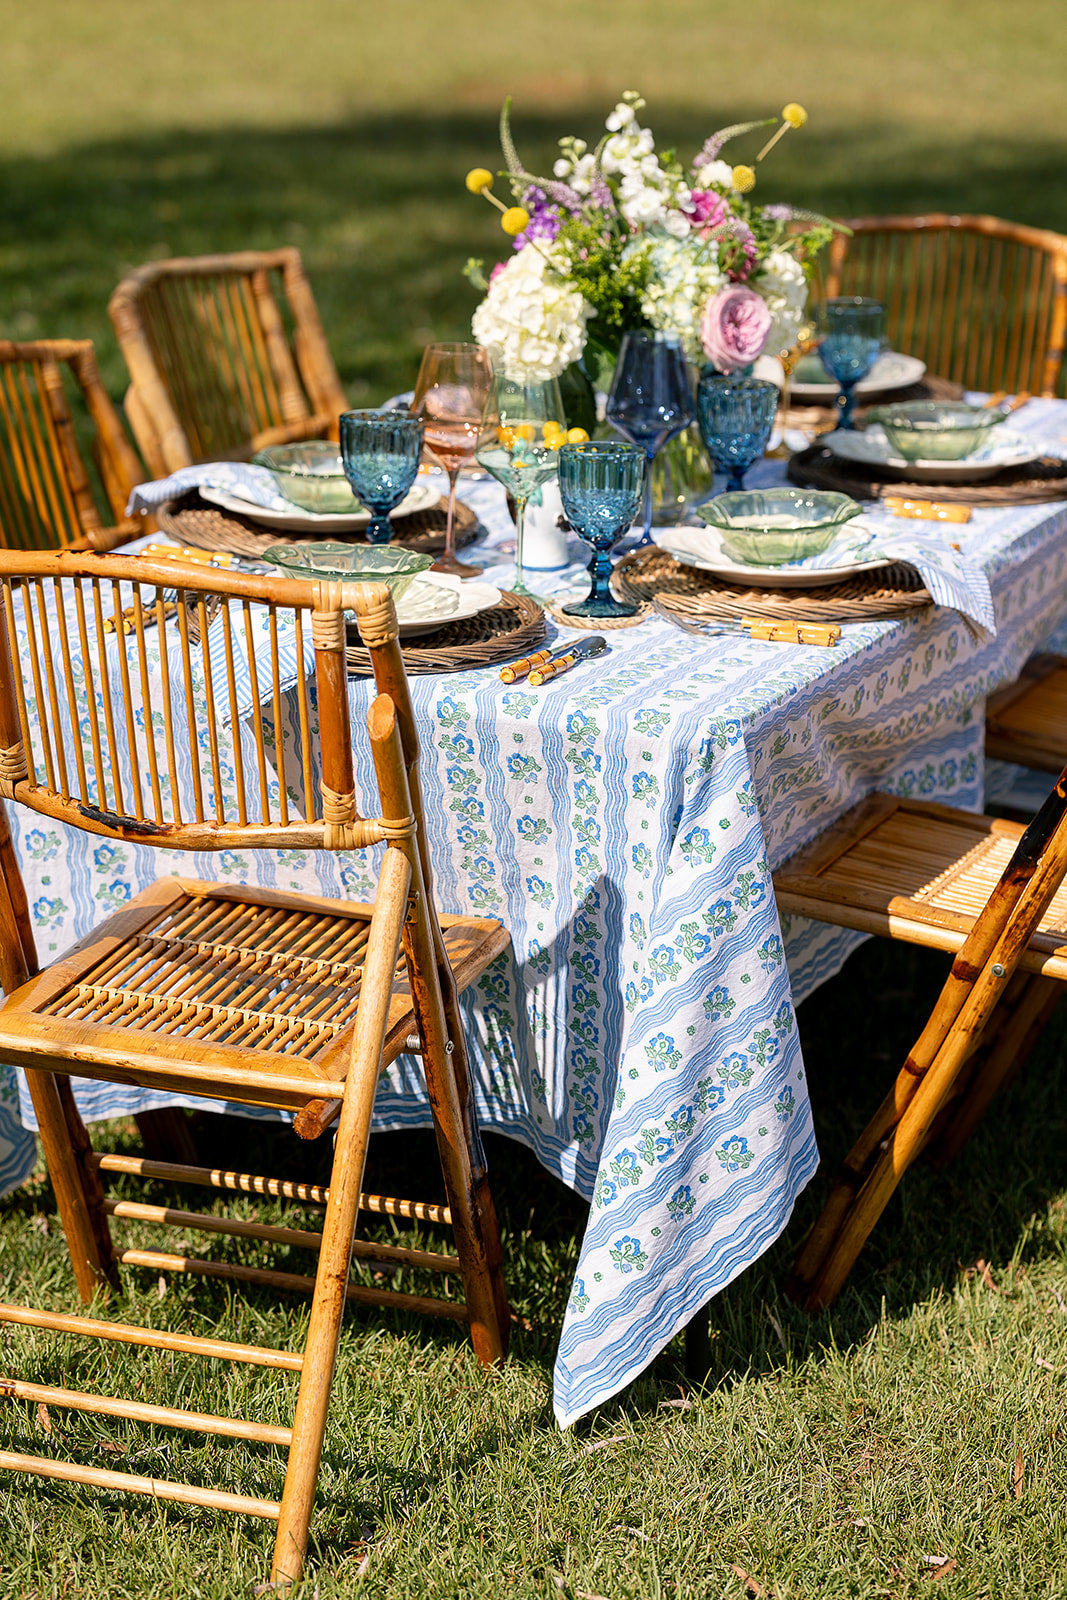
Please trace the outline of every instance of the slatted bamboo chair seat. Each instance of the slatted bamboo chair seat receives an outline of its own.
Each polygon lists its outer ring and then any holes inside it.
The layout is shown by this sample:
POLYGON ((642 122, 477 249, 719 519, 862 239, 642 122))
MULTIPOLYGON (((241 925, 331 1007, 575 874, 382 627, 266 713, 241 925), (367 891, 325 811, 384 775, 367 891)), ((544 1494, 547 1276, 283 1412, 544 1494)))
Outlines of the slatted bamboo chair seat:
POLYGON ((233 1345, 31 1306, 0 1305, 0 1322, 287 1370, 301 1379, 291 1429, 0 1375, 0 1395, 282 1446, 288 1456, 281 1499, 254 1498, 207 1485, 146 1478, 15 1450, 0 1451, 0 1468, 256 1515, 278 1522, 272 1578, 283 1587, 301 1576, 345 1302, 423 1312, 466 1322, 478 1358, 487 1365, 505 1354, 509 1324, 499 1239, 474 1112, 458 996, 509 943, 499 922, 436 914, 417 777, 418 741, 388 589, 248 577, 135 557, 0 554, 0 984, 0 1052, 25 1069, 82 1299, 119 1288, 119 1266, 226 1279, 312 1295, 304 1350, 233 1345), (110 838, 182 849, 384 849, 374 904, 175 876, 163 876, 46 969, 39 969, 27 901, 8 829, 4 799, 110 838), (86 1077, 292 1112, 297 1135, 312 1139, 336 1123, 331 1176, 326 1186, 93 1149, 74 1102, 70 1078, 86 1077), (419 1054, 437 1137, 445 1202, 360 1193, 376 1083, 401 1050, 419 1054), (321 1227, 279 1225, 105 1194, 109 1174, 186 1184, 218 1196, 258 1194, 319 1209, 321 1227), (382 815, 362 818, 356 809, 345 653, 345 612, 354 611, 381 690, 367 719, 382 815), (359 1210, 452 1229, 452 1252, 354 1237, 359 1210), (188 1233, 317 1253, 309 1274, 194 1251, 188 1233), (457 1279, 462 1298, 349 1280, 352 1260, 457 1279), (179 1231, 178 1249, 146 1248, 110 1227, 179 1231))
POLYGON ((1051 396, 1057 393, 1062 374, 1067 323, 1067 237, 988 216, 931 215, 848 218, 851 235, 835 234, 830 247, 824 289, 825 295, 865 295, 884 302, 887 312, 886 336, 893 348, 921 358, 930 371, 972 389, 1051 396))
POLYGON ((986 711, 986 755, 996 759, 1051 773, 1058 773, 1067 762, 1067 660, 1061 656, 1047 654, 1033 657, 1026 664, 1018 679, 989 698, 986 711))
MULTIPOLYGON (((809 846, 796 854, 773 876, 779 910, 953 952, 959 950, 1005 870, 1024 830, 1020 824, 969 813, 933 803, 914 802, 877 794, 854 808, 809 846)), ((1042 917, 1021 962, 1024 969, 1067 980, 1067 888, 1060 888, 1042 917)))
POLYGON ((952 953, 952 968, 936 1005, 884 1101, 849 1153, 793 1270, 789 1289, 809 1310, 831 1304, 906 1169, 928 1145, 942 1163, 959 1152, 996 1094, 1020 1069, 1059 1000, 1067 972, 1067 770, 1029 827, 929 803, 874 794, 773 874, 780 911, 952 953))
POLYGON ((0 548, 17 550, 80 549, 108 550, 144 531, 138 521, 124 517, 130 489, 145 476, 100 379, 91 341, 49 340, 19 343, 0 339, 0 548), (113 521, 107 524, 95 499, 89 467, 77 442, 72 402, 80 403, 92 434, 92 453, 113 521))
POLYGON ((290 248, 156 261, 137 269, 116 286, 108 310, 132 380, 125 402, 130 425, 151 472, 158 478, 195 462, 248 458, 258 449, 287 442, 337 436, 338 419, 347 404, 298 250, 290 248))

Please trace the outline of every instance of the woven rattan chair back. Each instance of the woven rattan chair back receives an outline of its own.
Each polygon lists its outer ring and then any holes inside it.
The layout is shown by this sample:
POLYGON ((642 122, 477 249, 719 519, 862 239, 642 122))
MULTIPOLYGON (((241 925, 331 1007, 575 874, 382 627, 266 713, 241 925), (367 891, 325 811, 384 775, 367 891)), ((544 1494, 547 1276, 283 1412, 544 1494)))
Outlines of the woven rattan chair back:
POLYGON ((137 269, 119 284, 109 302, 109 313, 132 379, 125 406, 134 435, 153 475, 160 477, 194 462, 247 458, 256 450, 272 444, 337 435, 337 419, 347 404, 298 250, 285 248, 271 251, 160 260, 137 269))
POLYGON ((19 343, 0 340, 0 547, 16 550, 109 549, 142 531, 136 522, 124 517, 130 488, 145 476, 100 379, 91 341, 57 340, 19 343), (80 404, 91 435, 91 451, 112 518, 105 520, 94 496, 92 478, 77 437, 71 399, 80 404))
POLYGON ((26 1306, 0 1305, 0 1321, 244 1362, 301 1375, 292 1428, 281 1428, 2 1378, 0 1394, 283 1446, 288 1452, 283 1494, 278 1502, 0 1449, 0 1467, 256 1515, 277 1521, 273 1580, 291 1584, 302 1570, 345 1301, 432 1313, 468 1322, 477 1355, 487 1364, 505 1353, 508 1325, 500 1246, 477 1129, 457 995, 508 943, 499 923, 435 913, 417 776, 418 742, 388 588, 255 578, 131 556, 0 554, 0 981, 8 998, 0 1013, 0 1053, 26 1072, 82 1299, 118 1285, 118 1265, 219 1276, 313 1296, 303 1351, 228 1345, 26 1306), (28 903, 3 804, 10 800, 93 833, 157 847, 218 850, 229 846, 345 850, 384 846, 374 905, 164 875, 49 968, 39 969, 28 903), (331 1178, 323 1187, 92 1150, 69 1084, 72 1075, 289 1111, 306 1138, 337 1122, 331 1178), (406 1049, 420 1052, 440 1151, 445 1204, 360 1194, 375 1089, 382 1069, 406 1049), (307 1202, 324 1210, 320 1233, 106 1197, 102 1181, 112 1173, 307 1202), (354 612, 380 691, 367 719, 381 813, 364 819, 356 810, 345 660, 345 613, 354 612), (359 1210, 452 1227, 457 1254, 353 1238, 359 1210), (457 1274, 463 1300, 349 1281, 352 1258, 407 1272, 457 1274), (180 1254, 123 1245, 111 1237, 111 1221, 179 1228, 180 1254), (195 1257, 186 1240, 196 1230, 253 1242, 251 1265, 195 1257), (263 1266, 257 1252, 268 1244, 319 1250, 315 1278, 263 1266))
POLYGON ((1067 329, 1067 236, 986 216, 931 215, 848 219, 851 236, 838 232, 831 242, 824 280, 826 295, 866 295, 887 305, 887 337, 892 348, 922 358, 930 372, 971 389, 1052 396, 1063 391, 1064 346, 1067 329))
POLYGON ((1029 828, 928 803, 874 794, 786 863, 773 875, 779 911, 953 953, 953 967, 937 1003, 881 1107, 855 1143, 795 1265, 790 1289, 811 1310, 831 1303, 906 1170, 928 1145, 942 1164, 960 1151, 998 1091, 1019 1071, 1059 1000, 1067 973, 1067 769, 1029 828))

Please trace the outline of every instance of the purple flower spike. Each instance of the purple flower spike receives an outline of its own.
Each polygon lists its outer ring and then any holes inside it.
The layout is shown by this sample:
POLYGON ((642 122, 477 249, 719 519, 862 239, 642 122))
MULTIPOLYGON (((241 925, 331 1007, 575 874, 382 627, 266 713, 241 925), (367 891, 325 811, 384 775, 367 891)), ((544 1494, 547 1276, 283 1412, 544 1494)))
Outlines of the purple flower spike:
POLYGON ((783 223, 787 223, 793 220, 795 213, 793 207, 787 204, 771 204, 763 207, 763 215, 770 220, 783 223))

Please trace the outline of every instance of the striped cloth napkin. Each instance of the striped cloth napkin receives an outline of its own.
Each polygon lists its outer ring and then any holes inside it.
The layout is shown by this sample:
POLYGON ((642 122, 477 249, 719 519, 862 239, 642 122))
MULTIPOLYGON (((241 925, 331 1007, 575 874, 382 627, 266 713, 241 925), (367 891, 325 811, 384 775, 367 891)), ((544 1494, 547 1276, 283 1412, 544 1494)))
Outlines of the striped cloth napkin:
POLYGON ((179 469, 165 478, 133 487, 126 510, 127 516, 154 509, 163 503, 195 488, 207 487, 232 494, 261 508, 283 512, 293 512, 294 505, 278 492, 273 475, 266 468, 242 462, 198 463, 179 469))
POLYGON ((898 519, 870 511, 850 521, 826 551, 787 565, 794 570, 831 569, 855 562, 893 561, 915 568, 936 605, 956 610, 991 637, 996 633, 994 605, 988 580, 984 570, 953 547, 947 527, 928 532, 915 530, 914 522, 901 529, 898 519))

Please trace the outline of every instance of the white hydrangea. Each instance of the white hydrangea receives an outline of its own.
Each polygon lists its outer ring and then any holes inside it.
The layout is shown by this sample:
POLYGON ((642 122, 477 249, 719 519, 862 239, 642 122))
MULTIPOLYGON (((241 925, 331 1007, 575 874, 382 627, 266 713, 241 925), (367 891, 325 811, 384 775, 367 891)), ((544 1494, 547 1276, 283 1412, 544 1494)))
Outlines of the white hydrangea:
POLYGON ((765 258, 758 272, 749 281, 749 286, 761 295, 772 313, 772 323, 765 347, 766 351, 773 354, 789 349, 795 344, 808 296, 808 285, 801 264, 787 251, 774 250, 765 258))
POLYGON ((496 275, 471 321, 475 340, 487 350, 494 364, 515 381, 538 382, 557 377, 582 354, 586 338, 585 325, 593 311, 578 291, 556 277, 544 252, 528 244, 496 275))
POLYGON ((700 337, 700 323, 707 300, 724 286, 725 278, 718 262, 718 244, 713 241, 699 243, 693 238, 683 239, 665 233, 636 241, 624 251, 624 259, 644 254, 653 268, 640 305, 653 328, 679 336, 690 361, 702 366, 704 358, 700 337))
POLYGON ((732 167, 720 158, 700 168, 695 175, 693 188, 704 191, 716 188, 729 190, 732 186, 732 167))

